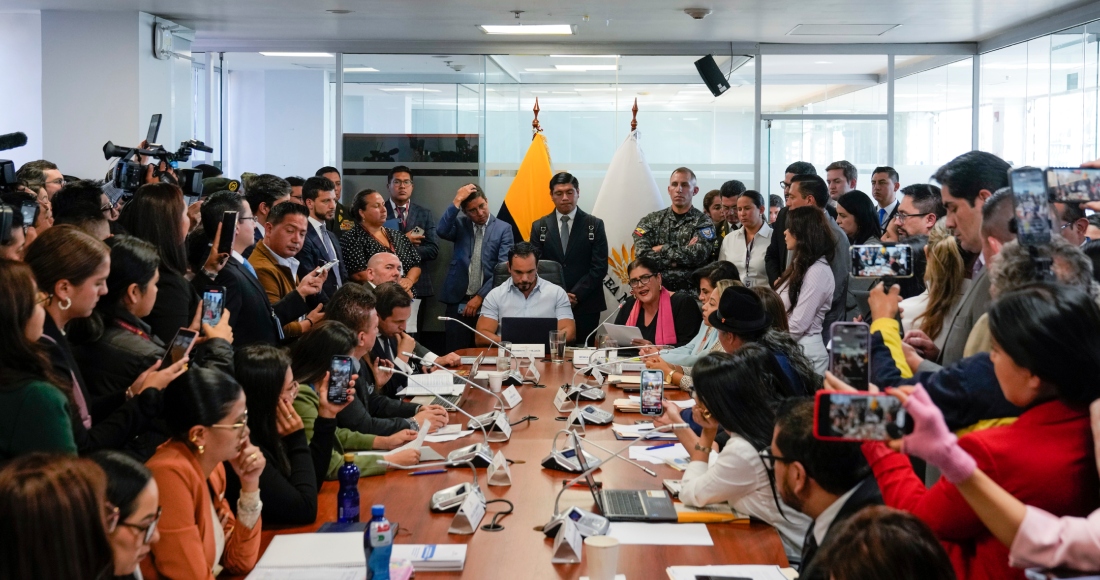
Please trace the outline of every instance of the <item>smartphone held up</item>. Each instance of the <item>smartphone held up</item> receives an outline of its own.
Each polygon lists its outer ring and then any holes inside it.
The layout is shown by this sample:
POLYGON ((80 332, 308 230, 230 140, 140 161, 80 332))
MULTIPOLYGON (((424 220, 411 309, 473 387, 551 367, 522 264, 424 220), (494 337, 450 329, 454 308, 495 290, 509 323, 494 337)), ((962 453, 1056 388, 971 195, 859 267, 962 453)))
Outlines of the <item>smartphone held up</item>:
POLYGON ((821 440, 852 441, 887 441, 897 439, 912 431, 912 424, 900 400, 892 395, 878 393, 858 392, 819 391, 816 396, 814 413, 815 417, 814 435, 821 440))

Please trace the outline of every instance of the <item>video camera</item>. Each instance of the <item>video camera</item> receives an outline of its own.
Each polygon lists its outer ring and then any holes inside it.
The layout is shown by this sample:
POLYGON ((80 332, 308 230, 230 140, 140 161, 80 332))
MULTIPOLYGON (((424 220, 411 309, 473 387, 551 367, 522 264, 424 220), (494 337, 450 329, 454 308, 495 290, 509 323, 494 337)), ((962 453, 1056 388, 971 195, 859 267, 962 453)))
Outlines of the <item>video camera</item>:
MULTIPOLYGON (((118 146, 109 141, 103 147, 105 159, 120 158, 112 176, 112 183, 114 187, 130 194, 143 184, 146 171, 145 166, 133 160, 136 154, 153 157, 169 166, 175 163, 188 161, 194 150, 210 153, 214 150, 198 139, 193 139, 182 142, 178 150, 171 152, 159 145, 150 145, 149 149, 118 146)), ((197 196, 202 194, 202 172, 198 169, 175 169, 175 179, 166 171, 160 171, 157 163, 152 165, 154 174, 163 183, 174 183, 182 189, 185 196, 197 196)))
MULTIPOLYGON (((4 189, 15 186, 17 184, 15 176, 16 172, 13 161, 0 159, 0 189, 4 189)), ((27 142, 27 137, 22 131, 10 134, 0 135, 0 151, 3 151, 24 146, 27 142)))

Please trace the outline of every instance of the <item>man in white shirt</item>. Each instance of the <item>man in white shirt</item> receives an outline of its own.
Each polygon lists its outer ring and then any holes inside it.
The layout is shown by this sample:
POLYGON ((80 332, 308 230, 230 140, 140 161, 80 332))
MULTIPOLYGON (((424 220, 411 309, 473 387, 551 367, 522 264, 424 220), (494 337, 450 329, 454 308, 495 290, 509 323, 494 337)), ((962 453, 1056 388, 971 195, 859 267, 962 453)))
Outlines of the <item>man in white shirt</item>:
POLYGON ((899 208, 899 197, 897 193, 900 187, 900 178, 898 174, 892 167, 884 166, 874 168, 872 175, 872 196, 876 202, 876 211, 883 234, 882 241, 898 241, 897 225, 894 220, 899 208))
POLYGON ((810 399, 790 399, 779 408, 769 456, 767 460, 774 472, 776 488, 783 503, 814 519, 806 534, 801 556, 800 578, 807 580, 827 580, 829 571, 814 569, 814 556, 830 538, 829 532, 838 524, 867 506, 882 505, 883 501, 876 481, 857 442, 824 441, 814 437, 814 401, 810 399))
MULTIPOLYGON (((557 329, 566 333, 566 342, 574 341, 576 334, 576 327, 567 293, 560 287, 538 276, 536 249, 529 242, 519 242, 508 251, 508 267, 511 278, 489 292, 482 305, 481 313, 476 326, 477 330, 500 343, 499 329, 501 318, 554 318, 558 320, 557 329)), ((489 346, 483 337, 477 336, 475 340, 479 346, 489 346)))

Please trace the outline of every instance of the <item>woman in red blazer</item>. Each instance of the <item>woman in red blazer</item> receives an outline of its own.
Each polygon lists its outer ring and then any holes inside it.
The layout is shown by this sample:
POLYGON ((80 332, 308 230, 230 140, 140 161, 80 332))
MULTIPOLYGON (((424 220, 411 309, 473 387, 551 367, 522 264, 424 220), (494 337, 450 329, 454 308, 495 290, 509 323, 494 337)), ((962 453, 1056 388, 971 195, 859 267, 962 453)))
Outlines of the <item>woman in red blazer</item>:
POLYGON ((162 445, 147 463, 159 487, 162 513, 159 525, 160 541, 152 545, 151 557, 142 563, 143 578, 167 578, 212 579, 223 570, 233 574, 247 574, 255 565, 259 557, 261 534, 259 487, 258 482, 266 462, 263 453, 249 441, 245 395, 233 377, 219 371, 194 368, 174 380, 164 391, 164 419, 173 436, 170 441, 162 445), (224 462, 228 462, 241 480, 241 493, 235 517, 224 497, 226 482, 224 462))
MULTIPOLYGON (((1013 424, 970 433, 957 443, 976 460, 977 467, 1020 501, 1059 516, 1086 516, 1100 505, 1100 491, 1087 405, 1100 396, 1100 363, 1096 357, 1100 344, 1100 311, 1090 297, 1075 288, 1045 284, 1034 285, 1001 297, 989 312, 989 326, 993 341, 991 357, 1000 387, 1009 401, 1025 410, 1013 424)), ((907 457, 876 441, 863 444, 864 453, 874 472, 886 505, 909 511, 928 524, 947 549, 959 579, 1024 579, 1024 571, 1009 567, 1009 549, 992 535, 954 485, 944 478, 928 489, 914 473, 907 457)))

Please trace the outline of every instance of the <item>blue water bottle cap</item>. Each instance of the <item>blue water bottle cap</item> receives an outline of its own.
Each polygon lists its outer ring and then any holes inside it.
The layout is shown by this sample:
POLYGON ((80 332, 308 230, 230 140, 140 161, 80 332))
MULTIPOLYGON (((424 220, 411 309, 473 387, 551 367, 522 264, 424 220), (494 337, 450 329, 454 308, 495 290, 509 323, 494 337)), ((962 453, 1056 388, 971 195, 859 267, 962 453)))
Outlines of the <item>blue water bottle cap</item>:
POLYGON ((380 517, 384 515, 384 505, 373 505, 371 509, 372 517, 380 517))

